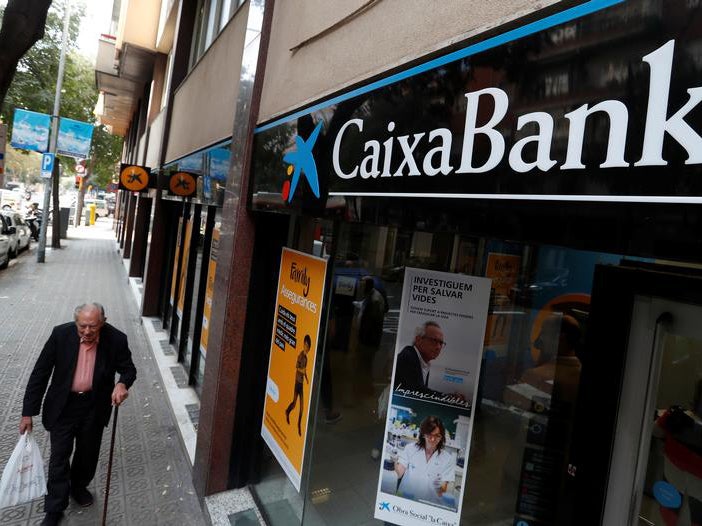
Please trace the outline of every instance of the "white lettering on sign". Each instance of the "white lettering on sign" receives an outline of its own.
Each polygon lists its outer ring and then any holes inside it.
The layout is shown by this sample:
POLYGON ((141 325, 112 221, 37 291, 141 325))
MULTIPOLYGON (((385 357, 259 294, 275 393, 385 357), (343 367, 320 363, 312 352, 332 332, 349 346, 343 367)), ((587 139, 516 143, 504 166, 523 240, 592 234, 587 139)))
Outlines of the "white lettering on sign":
MULTIPOLYGON (((397 136, 390 135, 385 141, 369 140, 364 143, 359 163, 354 166, 343 166, 340 159, 344 139, 351 134, 363 134, 364 120, 356 117, 343 124, 335 138, 333 148, 333 169, 340 179, 352 179, 360 175, 361 179, 425 175, 430 176, 489 172, 501 163, 507 150, 506 138, 496 128, 506 116, 509 108, 509 97, 503 89, 490 87, 464 94, 467 102, 460 161, 459 167, 452 166, 450 160, 454 134, 447 128, 438 128, 431 131, 397 136), (474 161, 474 144, 476 136, 483 136, 490 144, 488 159, 477 166, 474 161), (416 157, 417 150, 428 150, 419 146, 423 143, 430 148, 421 160, 416 157), (487 117, 484 102, 491 98, 492 113, 487 117), (478 126, 478 114, 485 123, 478 126), (399 162, 393 173, 390 167, 399 162)), ((671 40, 641 59, 649 65, 649 94, 641 160, 635 161, 634 166, 656 166, 668 164, 663 157, 663 144, 666 133, 685 149, 688 155, 687 164, 702 164, 702 138, 684 119, 702 100, 702 86, 687 89, 689 100, 668 118, 667 112, 675 42, 671 40)), ((606 100, 592 105, 584 104, 564 116, 568 121, 569 133, 565 160, 559 170, 576 170, 585 168, 582 159, 586 124, 589 117, 596 113, 605 113, 609 120, 608 140, 605 160, 600 164, 599 168, 621 168, 631 165, 624 158, 629 117, 627 105, 617 100, 606 100)), ((508 164, 514 172, 525 173, 533 170, 548 171, 558 163, 550 157, 554 127, 553 117, 545 112, 534 112, 518 116, 516 126, 517 132, 533 122, 538 133, 520 139, 511 146, 507 155, 508 164), (536 159, 525 161, 523 153, 526 146, 533 143, 536 147, 536 159)), ((387 129, 391 134, 395 129, 395 122, 388 122, 387 129)))

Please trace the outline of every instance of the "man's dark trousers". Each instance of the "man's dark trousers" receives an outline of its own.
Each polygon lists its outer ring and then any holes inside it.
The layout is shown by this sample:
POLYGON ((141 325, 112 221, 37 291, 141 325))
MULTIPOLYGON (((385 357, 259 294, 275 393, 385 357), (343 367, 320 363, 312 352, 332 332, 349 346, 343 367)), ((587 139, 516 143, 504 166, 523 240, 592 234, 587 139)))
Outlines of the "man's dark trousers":
POLYGON ((50 432, 51 449, 47 487, 48 493, 45 498, 45 512, 61 512, 67 507, 71 488, 85 488, 94 477, 98 461, 103 429, 103 425, 95 415, 95 405, 92 391, 82 394, 71 393, 59 419, 50 432), (70 458, 74 448, 75 441, 75 450, 71 463, 70 458))

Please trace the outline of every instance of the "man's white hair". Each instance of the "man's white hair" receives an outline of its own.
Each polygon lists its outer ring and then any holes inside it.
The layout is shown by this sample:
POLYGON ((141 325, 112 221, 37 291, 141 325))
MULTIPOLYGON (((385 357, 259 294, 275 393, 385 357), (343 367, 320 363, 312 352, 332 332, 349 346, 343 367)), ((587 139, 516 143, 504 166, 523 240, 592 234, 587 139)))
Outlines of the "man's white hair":
POLYGON ((425 336, 427 327, 435 327, 441 330, 440 326, 437 322, 429 320, 430 321, 426 321, 415 329, 415 338, 425 336))
POLYGON ((105 315, 105 311, 103 305, 99 303, 95 302, 89 303, 84 303, 77 306, 74 310, 74 320, 78 321, 77 320, 79 314, 85 310, 97 310, 100 314, 100 319, 104 322, 106 318, 105 315))

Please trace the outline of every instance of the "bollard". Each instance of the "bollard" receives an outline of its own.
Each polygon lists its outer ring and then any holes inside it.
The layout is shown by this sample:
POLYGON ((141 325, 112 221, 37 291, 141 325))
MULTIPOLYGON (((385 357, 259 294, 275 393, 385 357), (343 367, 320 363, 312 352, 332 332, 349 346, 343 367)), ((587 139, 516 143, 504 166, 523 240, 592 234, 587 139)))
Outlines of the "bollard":
POLYGON ((90 225, 94 225, 95 224, 96 216, 96 204, 92 203, 89 205, 90 215, 90 219, 89 223, 90 225))

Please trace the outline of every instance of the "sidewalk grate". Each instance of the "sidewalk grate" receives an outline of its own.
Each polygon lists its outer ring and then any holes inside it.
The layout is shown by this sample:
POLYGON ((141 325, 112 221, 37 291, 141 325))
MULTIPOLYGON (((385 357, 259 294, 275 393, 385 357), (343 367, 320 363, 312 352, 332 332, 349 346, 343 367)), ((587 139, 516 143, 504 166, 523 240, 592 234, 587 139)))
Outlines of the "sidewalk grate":
POLYGON ((200 404, 186 404, 185 407, 187 411, 194 428, 197 432, 199 422, 199 418, 200 404))
POLYGON ((170 343, 166 340, 161 340, 160 343, 163 354, 167 356, 171 356, 175 355, 175 352, 173 348, 170 343))
POLYGON ((232 526, 259 526, 260 523, 254 511, 255 510, 245 510, 247 511, 238 512, 234 514, 227 516, 232 526))
POLYGON ((171 366, 170 369, 176 383, 177 387, 182 388, 188 387, 188 377, 185 371, 181 365, 171 366))

